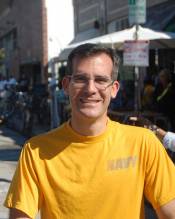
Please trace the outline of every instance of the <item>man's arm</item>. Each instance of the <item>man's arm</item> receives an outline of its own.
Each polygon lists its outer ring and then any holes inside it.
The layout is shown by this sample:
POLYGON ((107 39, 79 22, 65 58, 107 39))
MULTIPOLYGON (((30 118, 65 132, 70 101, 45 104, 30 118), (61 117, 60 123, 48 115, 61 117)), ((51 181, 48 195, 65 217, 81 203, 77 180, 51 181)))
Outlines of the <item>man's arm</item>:
POLYGON ((32 219, 30 217, 23 212, 17 209, 13 208, 10 209, 9 219, 32 219))
POLYGON ((160 219, 175 219, 175 199, 166 204, 162 206, 158 209, 156 211, 159 218, 160 219))

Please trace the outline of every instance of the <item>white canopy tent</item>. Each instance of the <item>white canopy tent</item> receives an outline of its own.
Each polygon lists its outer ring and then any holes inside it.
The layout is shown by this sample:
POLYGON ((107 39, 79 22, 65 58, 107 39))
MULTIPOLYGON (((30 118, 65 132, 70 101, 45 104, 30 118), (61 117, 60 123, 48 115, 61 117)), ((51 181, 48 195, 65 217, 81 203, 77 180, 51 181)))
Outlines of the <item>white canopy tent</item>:
POLYGON ((135 40, 136 38, 136 31, 137 33, 137 39, 140 40, 149 40, 150 42, 150 48, 154 49, 155 48, 175 48, 175 33, 167 32, 162 32, 151 30, 153 29, 146 28, 139 26, 138 27, 137 32, 136 30, 136 26, 132 26, 134 27, 130 28, 120 31, 108 34, 98 37, 79 42, 80 43, 71 44, 69 45, 60 53, 59 58, 60 61, 66 60, 68 55, 71 51, 72 49, 81 44, 88 43, 97 43, 102 44, 121 50, 123 49, 123 45, 124 41, 129 40, 135 40))

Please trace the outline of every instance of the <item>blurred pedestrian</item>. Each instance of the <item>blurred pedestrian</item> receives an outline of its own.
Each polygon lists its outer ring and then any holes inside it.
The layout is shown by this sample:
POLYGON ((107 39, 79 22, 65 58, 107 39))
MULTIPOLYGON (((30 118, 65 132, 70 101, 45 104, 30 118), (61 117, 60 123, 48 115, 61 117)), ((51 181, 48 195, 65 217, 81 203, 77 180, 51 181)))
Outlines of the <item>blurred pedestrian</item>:
POLYGON ((5 76, 1 74, 0 75, 0 98, 4 98, 5 96, 7 85, 7 80, 5 76))
POLYGON ((18 81, 18 85, 19 91, 26 92, 28 92, 29 91, 30 81, 26 74, 25 73, 21 73, 18 81))
POLYGON ((8 89, 12 88, 13 89, 17 86, 17 82, 16 78, 12 75, 10 75, 10 76, 7 83, 7 87, 8 89))
POLYGON ((171 150, 169 151, 175 152, 175 133, 167 131, 164 130, 158 127, 156 127, 155 130, 155 132, 159 139, 162 141, 165 148, 171 150))
POLYGON ((155 90, 154 84, 151 78, 149 77, 147 77, 144 81, 144 86, 142 96, 142 109, 144 110, 148 110, 150 111, 154 109, 154 104, 153 100, 154 88, 155 90))
POLYGON ((171 124, 171 128, 174 132, 175 130, 175 102, 174 104, 175 96, 175 88, 173 84, 172 85, 171 75, 170 71, 167 69, 162 69, 159 74, 158 77, 158 83, 155 89, 155 93, 154 93, 157 111, 161 113, 166 117, 168 118, 171 124))

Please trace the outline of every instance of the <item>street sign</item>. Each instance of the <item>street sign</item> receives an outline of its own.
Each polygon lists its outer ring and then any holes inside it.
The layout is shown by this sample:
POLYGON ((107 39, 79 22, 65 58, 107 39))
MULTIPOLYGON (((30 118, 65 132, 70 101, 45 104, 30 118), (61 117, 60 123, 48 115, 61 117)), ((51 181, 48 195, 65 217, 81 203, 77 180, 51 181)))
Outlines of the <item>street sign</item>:
POLYGON ((140 40, 136 40, 134 41, 125 41, 124 44, 124 48, 123 59, 124 65, 133 66, 148 66, 149 64, 149 41, 140 40))
POLYGON ((129 21, 130 25, 137 24, 142 24, 146 22, 146 0, 128 0, 129 10, 129 21))

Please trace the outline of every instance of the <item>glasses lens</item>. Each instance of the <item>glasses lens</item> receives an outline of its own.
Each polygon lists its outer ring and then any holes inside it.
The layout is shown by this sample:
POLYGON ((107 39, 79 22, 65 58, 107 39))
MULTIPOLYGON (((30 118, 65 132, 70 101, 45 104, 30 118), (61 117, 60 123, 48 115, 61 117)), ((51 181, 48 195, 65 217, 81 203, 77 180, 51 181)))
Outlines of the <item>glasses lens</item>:
POLYGON ((93 80, 95 87, 100 90, 104 90, 108 87, 112 85, 113 81, 111 81, 111 79, 107 77, 103 76, 97 76, 93 79, 91 79, 84 75, 75 75, 71 76, 71 78, 72 82, 74 86, 74 87, 78 88, 82 88, 88 85, 90 80, 93 80))
POLYGON ((112 81, 111 80, 110 78, 103 76, 99 76, 95 78, 95 85, 97 89, 104 90, 109 86, 110 86, 112 81))

